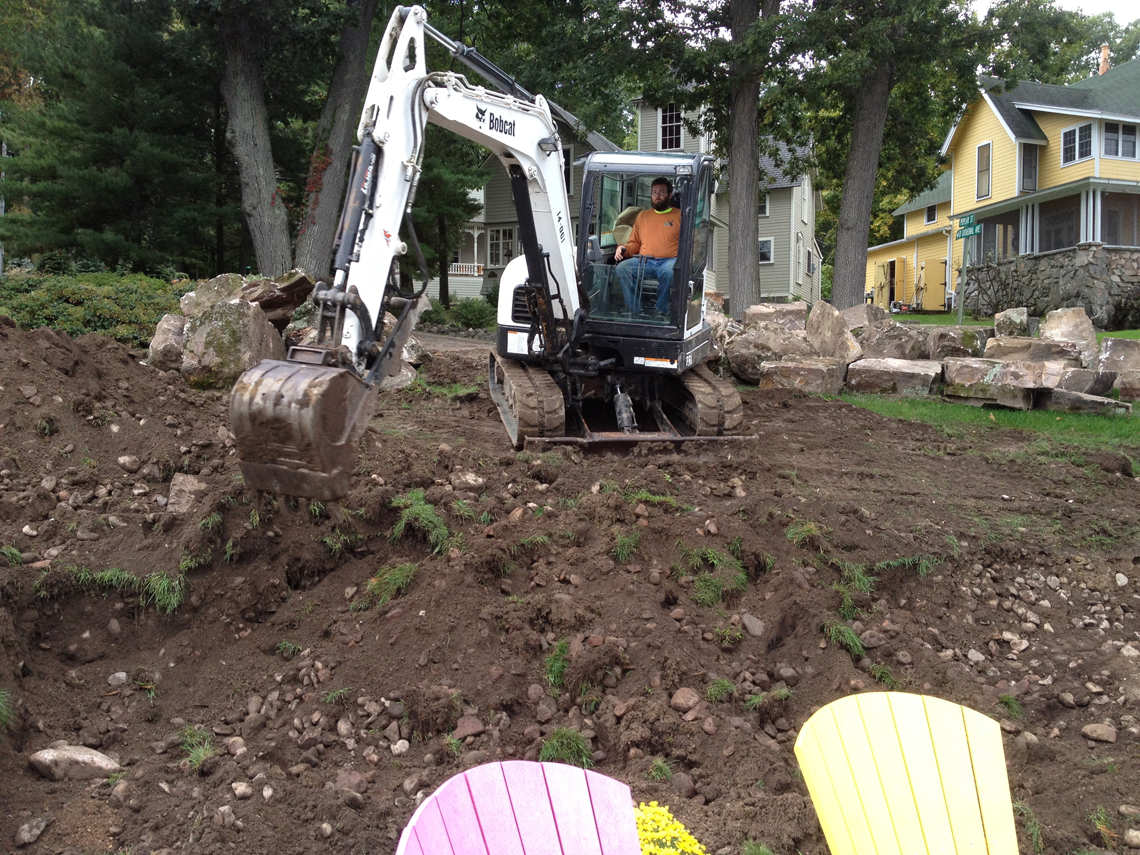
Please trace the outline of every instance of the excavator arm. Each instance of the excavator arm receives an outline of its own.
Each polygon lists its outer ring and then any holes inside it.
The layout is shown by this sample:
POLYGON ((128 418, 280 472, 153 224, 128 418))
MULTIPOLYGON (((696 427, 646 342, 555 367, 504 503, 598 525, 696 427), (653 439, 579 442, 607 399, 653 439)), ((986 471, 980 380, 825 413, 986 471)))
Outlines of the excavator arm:
POLYGON ((332 501, 348 493, 356 445, 372 416, 379 382, 398 369, 401 351, 427 301, 426 283, 413 293, 400 292, 397 265, 410 246, 424 269, 409 217, 422 169, 426 125, 431 122, 485 146, 500 159, 510 174, 542 342, 556 341, 581 306, 575 275, 575 254, 561 143, 546 99, 531 95, 474 50, 454 42, 428 25, 423 7, 396 7, 382 39, 358 129, 359 141, 337 238, 333 282, 319 283, 313 297, 320 314, 316 345, 291 347, 286 360, 264 360, 239 378, 231 396, 230 419, 246 484, 255 489, 332 501), (502 91, 472 85, 460 74, 427 70, 425 39, 431 37, 502 91), (396 314, 395 328, 383 336, 385 312, 396 314), (407 241, 400 239, 402 222, 407 241))

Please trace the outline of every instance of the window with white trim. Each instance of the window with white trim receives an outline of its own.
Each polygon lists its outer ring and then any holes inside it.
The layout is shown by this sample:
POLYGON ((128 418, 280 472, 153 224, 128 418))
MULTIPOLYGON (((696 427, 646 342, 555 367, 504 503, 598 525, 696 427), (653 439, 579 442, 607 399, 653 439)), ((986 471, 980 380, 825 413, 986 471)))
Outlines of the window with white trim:
POLYGON ((987 142, 978 146, 977 151, 977 166, 976 199, 988 198, 991 194, 991 143, 987 142))
POLYGON ((503 266, 514 257, 514 228, 494 228, 489 230, 488 253, 488 265, 493 266, 503 266))
POLYGON ((769 216, 769 195, 765 193, 761 195, 759 206, 759 217, 765 217, 769 216))
POLYGON ((1091 157, 1093 153, 1092 138, 1092 122, 1062 130, 1061 163, 1062 167, 1091 157))
POLYGON ((766 264, 774 263, 774 240, 771 238, 761 238, 759 241, 759 263, 766 264))
POLYGON ((675 103, 671 103, 659 110, 660 130, 660 150, 664 151, 673 150, 680 150, 682 146, 682 119, 681 112, 675 103))
POLYGON ((1133 124, 1123 124, 1115 122, 1104 122, 1104 143, 1103 150, 1105 156, 1127 158, 1132 159, 1136 158, 1136 148, 1137 126, 1133 124))
POLYGON ((933 205, 930 205, 925 208, 924 219, 924 224, 929 225, 935 223, 937 220, 937 204, 933 205))

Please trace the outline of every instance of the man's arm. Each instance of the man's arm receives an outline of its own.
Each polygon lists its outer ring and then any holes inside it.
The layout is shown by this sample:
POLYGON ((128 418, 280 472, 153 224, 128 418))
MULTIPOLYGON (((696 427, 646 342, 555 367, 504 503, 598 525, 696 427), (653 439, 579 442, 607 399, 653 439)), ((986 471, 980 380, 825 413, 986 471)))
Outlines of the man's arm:
POLYGON ((625 245, 619 245, 615 253, 615 260, 619 261, 628 256, 630 257, 638 254, 641 247, 640 225, 645 212, 641 212, 636 218, 629 237, 625 245))

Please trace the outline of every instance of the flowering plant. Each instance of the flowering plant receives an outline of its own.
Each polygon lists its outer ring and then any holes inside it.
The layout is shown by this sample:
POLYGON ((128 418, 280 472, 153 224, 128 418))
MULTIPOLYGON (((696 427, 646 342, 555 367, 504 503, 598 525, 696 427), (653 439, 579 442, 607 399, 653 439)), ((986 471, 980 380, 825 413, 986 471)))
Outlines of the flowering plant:
POLYGON ((681 822, 674 818, 667 807, 659 806, 655 800, 648 805, 641 803, 635 810, 636 821, 642 855, 673 855, 677 853, 684 855, 707 855, 706 851, 696 839, 692 836, 681 822))

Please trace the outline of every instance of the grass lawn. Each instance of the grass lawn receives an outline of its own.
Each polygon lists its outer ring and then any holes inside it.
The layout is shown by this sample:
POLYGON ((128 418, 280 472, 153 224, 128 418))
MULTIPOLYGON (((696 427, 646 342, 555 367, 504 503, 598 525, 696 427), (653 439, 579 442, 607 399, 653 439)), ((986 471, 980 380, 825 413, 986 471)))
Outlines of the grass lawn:
MULTIPOLYGON (((921 313, 891 314, 892 318, 902 323, 913 324, 958 325, 957 312, 946 312, 944 313, 921 313)), ((965 314, 961 325, 968 326, 993 326, 993 318, 983 319, 974 319, 965 314)))
POLYGON ((1140 461, 1140 431, 1132 418, 1079 414, 1068 414, 1042 410, 1023 411, 983 408, 941 401, 936 399, 862 394, 843 394, 840 399, 884 416, 928 423, 937 426, 948 435, 959 435, 964 426, 971 425, 989 428, 1010 428, 1040 432, 1043 443, 1076 446, 1089 449, 1110 449, 1140 461))
POLYGON ((1136 340, 1140 340, 1140 330, 1126 330, 1122 331, 1097 333, 1098 341, 1101 341, 1105 338, 1122 338, 1136 340))

